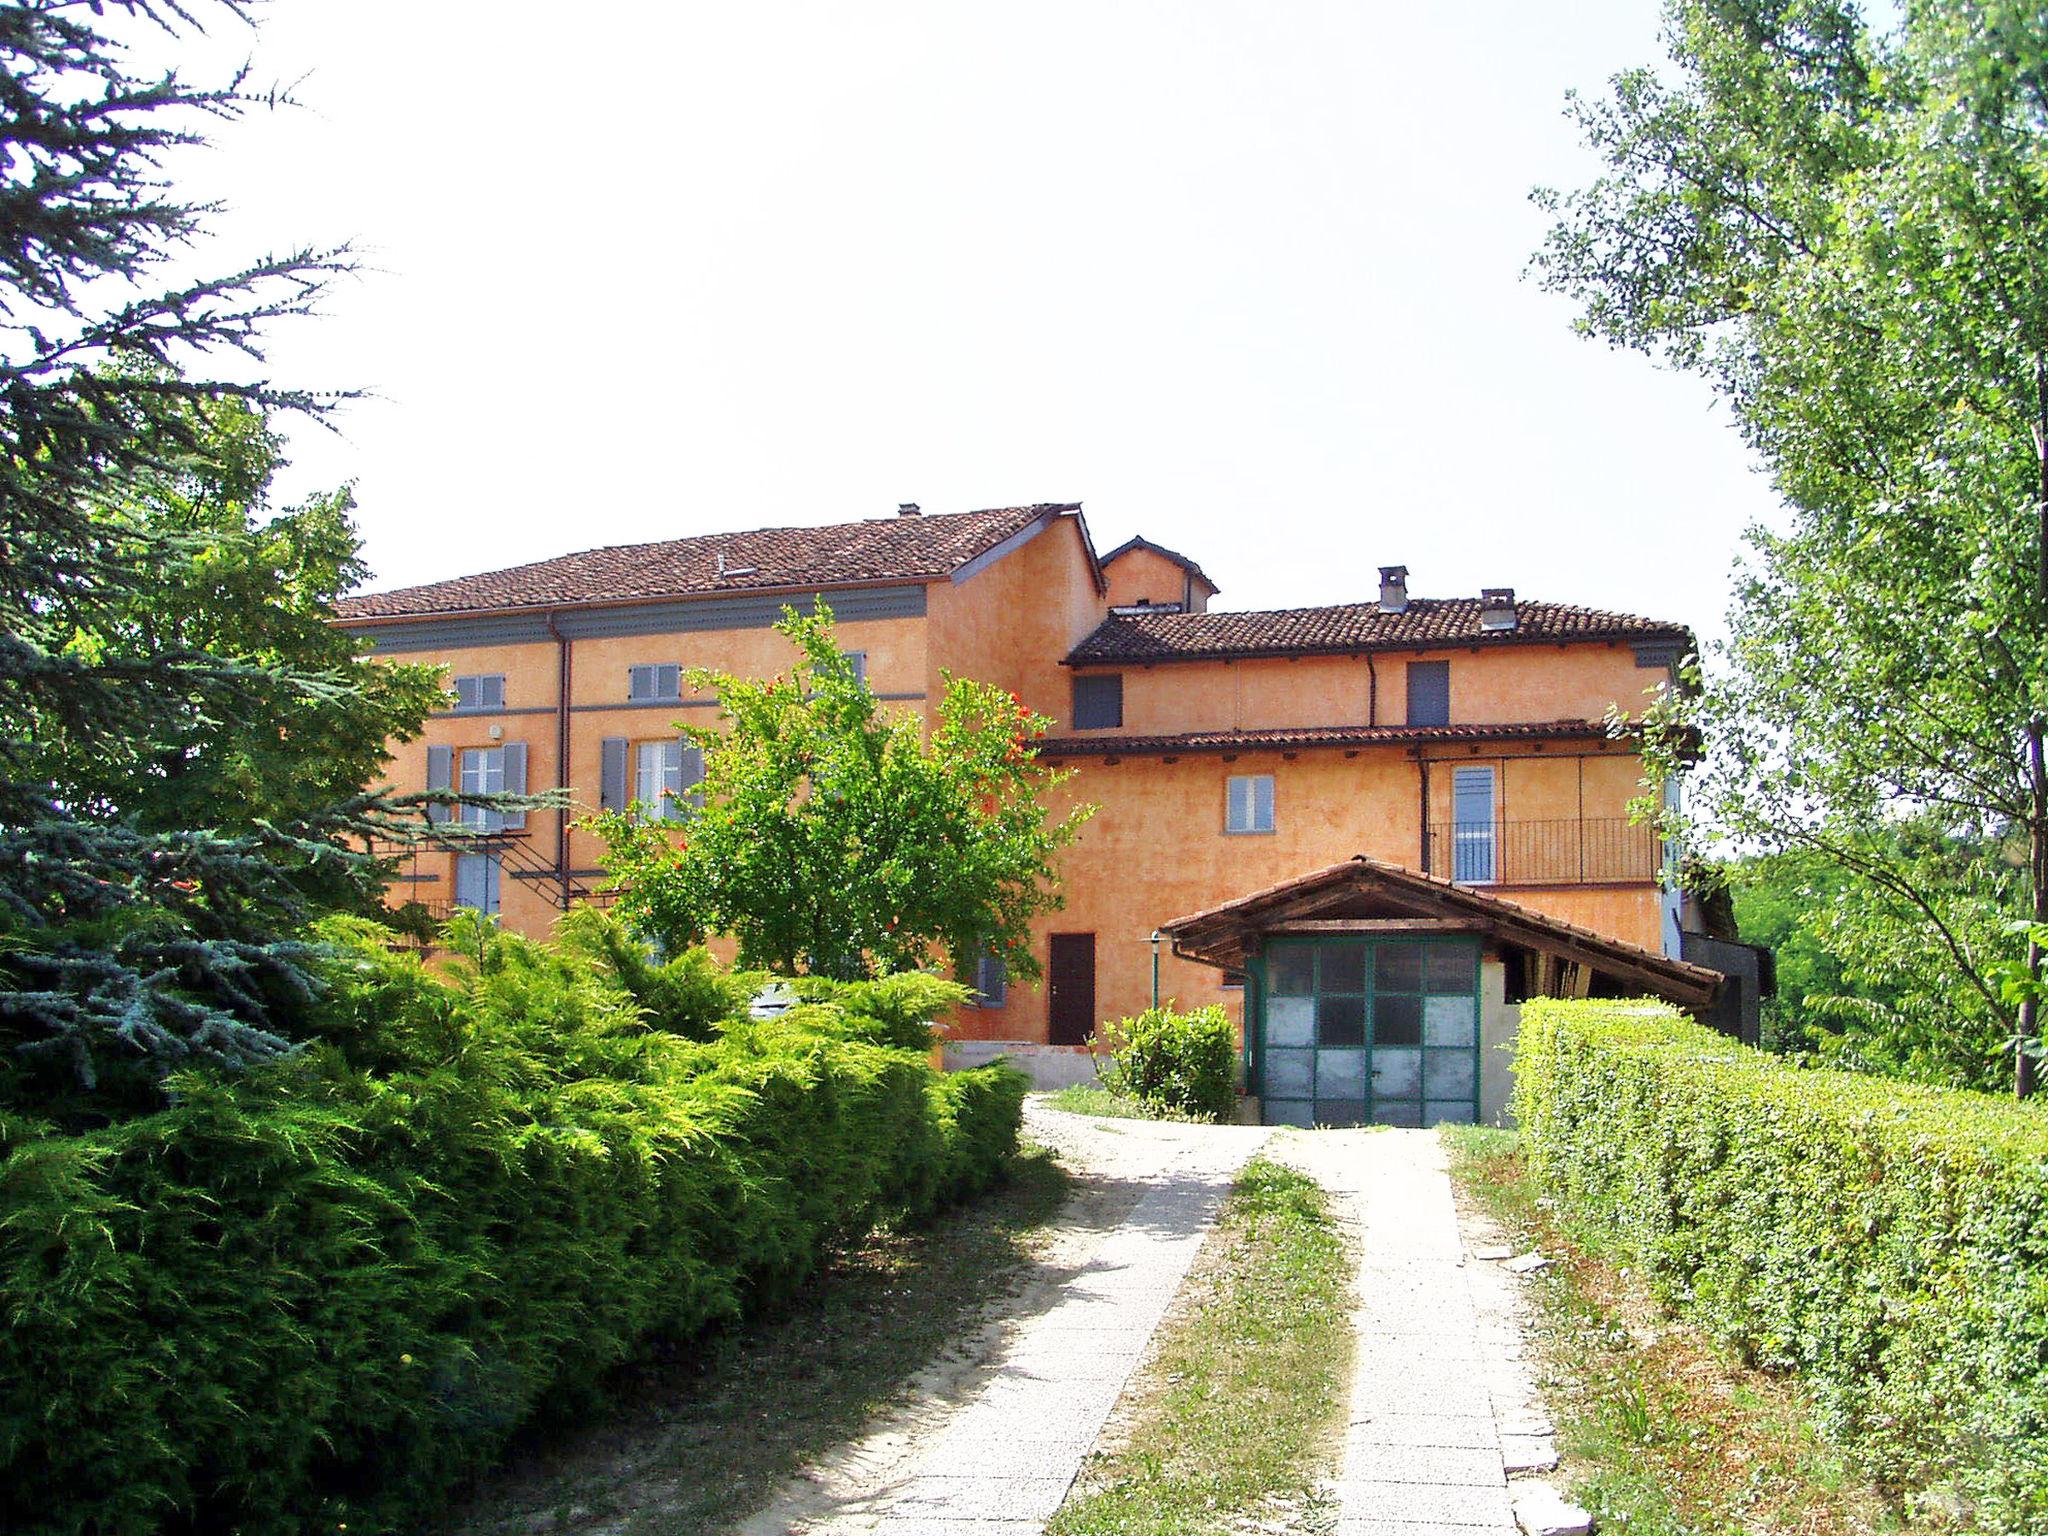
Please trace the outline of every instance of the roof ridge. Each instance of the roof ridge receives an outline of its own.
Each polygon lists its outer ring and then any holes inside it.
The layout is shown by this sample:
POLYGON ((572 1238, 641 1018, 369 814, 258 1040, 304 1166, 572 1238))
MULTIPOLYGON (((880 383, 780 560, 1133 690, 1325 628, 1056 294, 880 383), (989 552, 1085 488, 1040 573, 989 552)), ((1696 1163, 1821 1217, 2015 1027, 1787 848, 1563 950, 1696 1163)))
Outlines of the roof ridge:
POLYGON ((352 592, 336 604, 340 618, 383 618, 521 607, 697 595, 744 590, 730 584, 733 576, 759 577, 757 587, 935 579, 1001 540, 1005 526, 1079 510, 1079 502, 1039 502, 956 511, 684 533, 669 538, 600 545, 424 582, 352 592), (747 569, 685 574, 696 559, 708 560, 734 547, 747 569), (986 534, 970 530, 977 522, 994 525, 986 534), (664 563, 672 569, 665 585, 659 579, 664 563), (650 569, 639 573, 628 568, 637 562, 650 569), (635 574, 656 578, 635 582, 635 574))

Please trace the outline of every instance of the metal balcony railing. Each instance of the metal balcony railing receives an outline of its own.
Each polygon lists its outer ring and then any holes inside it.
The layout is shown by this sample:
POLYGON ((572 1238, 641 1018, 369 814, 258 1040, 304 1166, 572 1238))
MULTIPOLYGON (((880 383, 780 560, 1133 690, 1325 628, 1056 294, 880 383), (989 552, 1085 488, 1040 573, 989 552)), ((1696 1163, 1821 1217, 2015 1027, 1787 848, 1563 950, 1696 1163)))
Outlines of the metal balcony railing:
POLYGON ((1570 818, 1551 820, 1498 820, 1432 826, 1424 843, 1424 871, 1468 884, 1552 884, 1656 881, 1663 853, 1655 828, 1619 818, 1597 819, 1570 818))

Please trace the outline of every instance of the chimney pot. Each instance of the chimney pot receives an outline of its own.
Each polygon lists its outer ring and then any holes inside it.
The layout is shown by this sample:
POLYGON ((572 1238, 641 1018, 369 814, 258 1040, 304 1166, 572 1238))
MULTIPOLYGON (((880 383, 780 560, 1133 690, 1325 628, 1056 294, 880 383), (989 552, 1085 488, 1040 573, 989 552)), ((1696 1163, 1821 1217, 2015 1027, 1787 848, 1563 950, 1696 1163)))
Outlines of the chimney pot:
POLYGON ((1518 619, 1513 588, 1482 588, 1480 617, 1481 629, 1491 631, 1512 631, 1518 627, 1518 619))
POLYGON ((921 509, 918 503, 900 503, 897 510, 898 517, 913 517, 921 515, 921 509))
POLYGON ((1408 605, 1407 584, 1408 568, 1403 565, 1391 565, 1379 568, 1380 586, 1379 611, 1392 614, 1404 613, 1408 605))

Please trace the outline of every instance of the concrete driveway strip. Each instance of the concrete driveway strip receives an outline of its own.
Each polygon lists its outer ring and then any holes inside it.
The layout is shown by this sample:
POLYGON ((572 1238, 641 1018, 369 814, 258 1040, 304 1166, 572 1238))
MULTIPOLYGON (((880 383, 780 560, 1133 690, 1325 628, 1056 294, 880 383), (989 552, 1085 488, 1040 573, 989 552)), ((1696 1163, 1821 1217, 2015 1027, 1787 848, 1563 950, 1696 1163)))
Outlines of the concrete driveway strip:
MULTIPOLYGON (((1006 1341, 989 1379, 954 1411, 904 1477, 808 1529, 816 1533, 873 1533, 877 1536, 1036 1536, 1064 1499, 1183 1279, 1239 1169, 1269 1134, 1262 1128, 1153 1126, 1133 1122, 1125 1134, 1164 1144, 1150 1171, 1134 1175, 1145 1190, 1122 1222, 1063 1285, 1050 1306, 1020 1324, 1006 1341)), ((1047 1116, 1032 1129, 1043 1140, 1059 1140, 1060 1128, 1047 1116)))
POLYGON ((1532 1395, 1514 1321, 1476 1303, 1443 1151, 1434 1131, 1392 1130, 1288 1134, 1273 1153, 1316 1177, 1336 1199, 1361 1247, 1354 1316, 1357 1344, 1341 1480, 1338 1536, 1514 1536, 1516 1530, 1503 1454, 1503 1425, 1530 1411, 1532 1395))

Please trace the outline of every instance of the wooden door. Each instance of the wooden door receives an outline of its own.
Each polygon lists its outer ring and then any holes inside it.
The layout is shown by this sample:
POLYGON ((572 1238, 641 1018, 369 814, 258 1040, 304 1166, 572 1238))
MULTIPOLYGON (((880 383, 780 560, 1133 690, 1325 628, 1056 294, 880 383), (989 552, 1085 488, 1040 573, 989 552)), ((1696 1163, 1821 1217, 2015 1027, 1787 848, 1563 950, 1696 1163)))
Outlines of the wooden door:
POLYGON ((1079 1045, 1087 1042, 1095 1028, 1095 937, 1094 933, 1051 934, 1048 965, 1049 1043, 1061 1045, 1079 1045))

